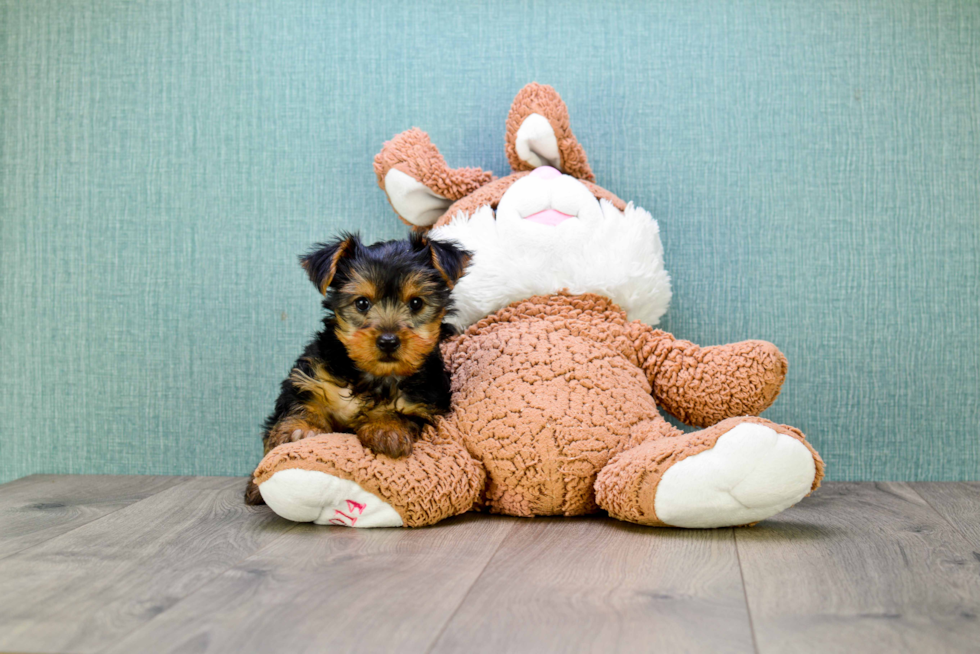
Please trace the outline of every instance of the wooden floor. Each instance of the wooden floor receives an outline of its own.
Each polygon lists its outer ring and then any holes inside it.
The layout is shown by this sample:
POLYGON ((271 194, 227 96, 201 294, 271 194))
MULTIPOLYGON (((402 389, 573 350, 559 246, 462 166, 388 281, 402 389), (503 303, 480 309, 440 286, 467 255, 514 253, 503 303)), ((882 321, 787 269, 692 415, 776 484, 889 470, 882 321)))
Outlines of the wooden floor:
POLYGON ((299 525, 279 519, 266 508, 242 505, 243 478, 33 476, 0 486, 0 652, 578 652, 980 652, 980 483, 830 483, 794 508, 753 528, 694 531, 643 528, 598 517, 520 519, 471 514, 422 530, 359 530, 299 525))

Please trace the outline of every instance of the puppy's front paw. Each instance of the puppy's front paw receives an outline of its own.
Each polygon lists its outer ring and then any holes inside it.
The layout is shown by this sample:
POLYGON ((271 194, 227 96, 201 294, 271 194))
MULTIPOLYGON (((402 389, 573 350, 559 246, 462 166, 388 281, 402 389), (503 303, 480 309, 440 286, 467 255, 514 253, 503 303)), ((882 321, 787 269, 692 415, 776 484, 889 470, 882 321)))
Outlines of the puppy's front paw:
POLYGON ((357 436, 363 445, 378 454, 384 454, 393 458, 400 458, 411 454, 414 438, 414 434, 401 423, 386 421, 366 423, 358 429, 357 436))
POLYGON ((317 435, 319 433, 314 430, 308 430, 296 429, 290 434, 289 441, 294 442, 307 438, 310 438, 317 435))

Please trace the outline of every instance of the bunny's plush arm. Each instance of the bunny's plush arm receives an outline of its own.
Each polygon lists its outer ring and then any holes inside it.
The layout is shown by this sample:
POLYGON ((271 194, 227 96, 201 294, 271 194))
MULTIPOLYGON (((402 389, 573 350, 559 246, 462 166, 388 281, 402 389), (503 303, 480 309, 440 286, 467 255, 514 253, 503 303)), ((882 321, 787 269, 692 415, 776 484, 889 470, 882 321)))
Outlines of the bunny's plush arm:
POLYGON ((711 426, 725 419, 738 416, 757 416, 770 406, 778 395, 787 371, 787 360, 774 344, 759 340, 751 340, 723 345, 701 347, 689 341, 677 339, 667 332, 652 329, 640 323, 634 323, 634 341, 641 366, 653 388, 654 397, 658 404, 684 423, 699 427, 711 426))

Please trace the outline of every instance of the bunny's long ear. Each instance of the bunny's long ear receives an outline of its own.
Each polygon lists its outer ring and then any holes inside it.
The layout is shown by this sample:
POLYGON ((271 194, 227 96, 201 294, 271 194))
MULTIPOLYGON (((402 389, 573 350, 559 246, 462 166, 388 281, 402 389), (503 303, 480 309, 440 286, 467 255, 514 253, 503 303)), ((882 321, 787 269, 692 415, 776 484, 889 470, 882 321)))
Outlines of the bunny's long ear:
POLYGON ((541 166, 552 166, 571 176, 591 182, 595 180, 584 151, 572 132, 567 108, 558 93, 550 86, 531 83, 521 89, 514 100, 506 124, 506 153, 512 168, 515 172, 532 170, 541 166))
POLYGON ((432 144, 427 134, 416 127, 396 136, 385 144, 373 161, 379 185, 385 192, 394 210, 403 221, 418 229, 428 228, 446 211, 453 202, 468 195, 495 178, 493 174, 478 168, 449 168, 436 146, 432 144))

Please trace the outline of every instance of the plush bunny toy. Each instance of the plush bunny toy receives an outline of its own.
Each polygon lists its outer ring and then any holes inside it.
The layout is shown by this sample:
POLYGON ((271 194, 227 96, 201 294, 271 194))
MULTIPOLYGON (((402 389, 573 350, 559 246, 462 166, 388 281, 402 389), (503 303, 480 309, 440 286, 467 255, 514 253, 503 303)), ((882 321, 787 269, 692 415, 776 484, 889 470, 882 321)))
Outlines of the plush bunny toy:
POLYGON ((602 508, 612 517, 644 525, 702 528, 754 524, 795 504, 820 484, 824 463, 799 430, 755 417, 774 402, 786 374, 787 360, 773 344, 757 340, 704 348, 651 327, 666 310, 671 294, 657 223, 648 212, 595 185, 584 151, 571 132, 566 107, 553 88, 531 83, 517 95, 507 121, 506 152, 514 173, 499 180, 478 168, 450 169, 425 133, 414 128, 387 142, 374 161, 378 180, 397 214, 415 229, 428 230, 431 239, 455 241, 474 254, 467 271, 452 291, 458 312, 452 319, 462 334, 444 343, 443 354, 452 376, 452 411, 423 433, 410 456, 396 460, 364 449, 354 434, 322 434, 277 447, 263 459, 253 475, 263 498, 275 512, 291 520, 358 527, 425 526, 466 511, 481 509, 516 516, 589 514, 602 508), (685 433, 665 421, 657 406, 701 431, 685 433))

